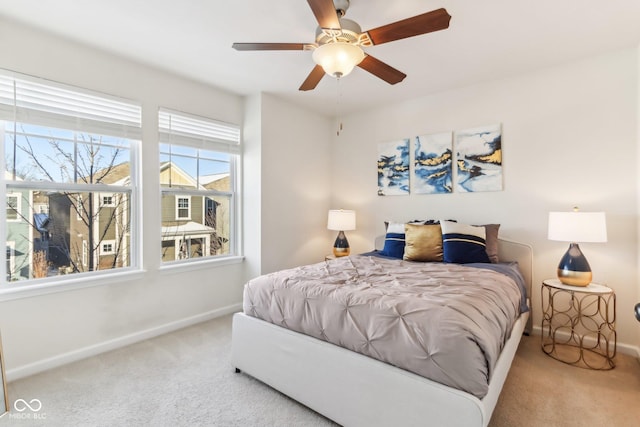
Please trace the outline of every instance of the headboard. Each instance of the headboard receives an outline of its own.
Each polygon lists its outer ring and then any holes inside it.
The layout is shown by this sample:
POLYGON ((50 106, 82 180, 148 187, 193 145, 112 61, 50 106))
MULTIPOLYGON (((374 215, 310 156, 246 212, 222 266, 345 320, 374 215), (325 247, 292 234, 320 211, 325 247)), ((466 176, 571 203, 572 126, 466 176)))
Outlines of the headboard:
POLYGON ((518 262, 519 268, 526 282, 529 298, 531 298, 532 285, 533 279, 533 250, 531 245, 506 239, 502 238, 498 238, 498 257, 501 262, 507 262, 514 261, 518 262))

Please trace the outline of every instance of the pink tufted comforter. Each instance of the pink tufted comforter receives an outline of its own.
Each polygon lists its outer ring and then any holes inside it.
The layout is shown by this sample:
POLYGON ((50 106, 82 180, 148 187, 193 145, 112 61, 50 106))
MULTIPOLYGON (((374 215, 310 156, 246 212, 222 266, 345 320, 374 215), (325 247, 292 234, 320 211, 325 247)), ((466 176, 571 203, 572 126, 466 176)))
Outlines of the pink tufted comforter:
POLYGON ((497 271, 454 264, 412 262, 369 256, 353 256, 267 274, 250 281, 245 285, 243 309, 245 313, 283 327, 321 339, 399 367, 435 381, 467 392, 481 398, 486 394, 493 367, 520 311, 521 291, 513 279, 497 271))

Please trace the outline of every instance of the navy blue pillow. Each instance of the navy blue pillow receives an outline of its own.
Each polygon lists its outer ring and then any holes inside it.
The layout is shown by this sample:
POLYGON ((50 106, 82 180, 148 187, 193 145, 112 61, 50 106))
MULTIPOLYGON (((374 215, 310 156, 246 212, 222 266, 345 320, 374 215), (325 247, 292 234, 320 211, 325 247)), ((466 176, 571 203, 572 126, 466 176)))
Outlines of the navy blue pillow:
POLYGON ((391 257, 396 258, 402 259, 404 254, 405 244, 405 233, 398 233, 388 232, 385 237, 384 247, 380 254, 391 257))
POLYGON ((443 261, 449 263, 491 263, 486 251, 486 234, 484 226, 474 226, 457 223, 449 221, 440 221, 441 225, 443 237, 443 261))

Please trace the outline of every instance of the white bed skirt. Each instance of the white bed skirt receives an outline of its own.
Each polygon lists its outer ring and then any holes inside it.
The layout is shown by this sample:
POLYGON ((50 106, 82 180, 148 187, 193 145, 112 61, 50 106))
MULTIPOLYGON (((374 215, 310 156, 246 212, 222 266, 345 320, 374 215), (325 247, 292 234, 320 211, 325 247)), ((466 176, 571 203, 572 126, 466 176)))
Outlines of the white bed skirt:
POLYGON ((374 359, 237 312, 233 318, 232 363, 234 367, 254 377, 343 426, 385 426, 487 426, 492 414, 527 322, 529 313, 523 313, 515 324, 510 338, 500 356, 491 379, 488 394, 481 400, 470 394, 440 384, 374 359))

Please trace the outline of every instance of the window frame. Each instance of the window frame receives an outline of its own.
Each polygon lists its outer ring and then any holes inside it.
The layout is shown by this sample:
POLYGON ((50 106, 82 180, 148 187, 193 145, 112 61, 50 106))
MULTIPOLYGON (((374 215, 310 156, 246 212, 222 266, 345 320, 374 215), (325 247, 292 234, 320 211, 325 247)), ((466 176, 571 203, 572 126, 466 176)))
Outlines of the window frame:
POLYGON ((6 192, 6 197, 5 195, 6 200, 7 212, 6 221, 14 223, 21 222, 23 221, 22 214, 22 194, 18 192, 6 192), (10 219, 8 215, 9 205, 9 199, 15 197, 17 202, 15 208, 15 218, 10 219))
POLYGON ((116 207, 115 198, 115 197, 114 193, 101 193, 100 196, 100 207, 116 207), (105 198, 109 198, 109 203, 105 203, 105 198))
MULTIPOLYGON (((207 205, 204 201, 207 197, 213 199, 217 197, 229 198, 229 226, 228 253, 184 259, 178 259, 177 246, 174 246, 176 260, 170 260, 162 259, 162 250, 160 250, 161 264, 160 269, 214 262, 232 259, 242 259, 240 236, 239 195, 240 167, 242 160, 240 126, 222 122, 217 120, 160 107, 158 112, 159 120, 159 144, 186 147, 220 153, 228 156, 229 176, 230 184, 229 191, 221 191, 213 189, 198 190, 200 189, 189 190, 179 187, 160 186, 160 199, 166 196, 191 196, 190 205, 190 217, 193 218, 194 212, 193 196, 201 197, 203 202, 199 209, 203 211, 203 224, 207 205), (204 125, 201 129, 211 124, 214 130, 206 129, 201 135, 188 126, 192 120, 204 125), (171 125, 174 118, 178 118, 179 124, 174 131, 171 125)), ((161 235, 161 241, 168 241, 173 240, 171 236, 161 235)), ((193 235, 192 238, 201 238, 201 235, 193 235)), ((176 220, 178 220, 176 199, 176 220)), ((160 155, 166 154, 160 149, 160 155)))
POLYGON ((175 221, 191 221, 192 217, 191 213, 192 209, 191 195, 175 195, 175 221), (180 206, 180 200, 187 200, 187 206, 185 207, 180 206), (181 216, 180 211, 186 209, 187 213, 187 216, 181 216))
POLYGON ((115 250, 116 240, 114 239, 105 239, 100 242, 101 250, 100 248, 99 256, 102 256, 113 255, 117 252, 115 250), (110 245, 111 249, 107 251, 104 250, 105 245, 110 245))
POLYGON ((82 239, 82 248, 81 261, 83 266, 86 267, 88 266, 88 243, 86 239, 82 239))
MULTIPOLYGON (((143 207, 140 186, 140 178, 142 139, 142 107, 139 102, 14 72, 0 69, 0 153, 4 158, 7 132, 11 135, 25 133, 15 126, 21 124, 55 132, 68 132, 74 135, 94 136, 106 139, 97 141, 101 145, 115 147, 123 141, 127 151, 123 161, 128 163, 129 179, 126 183, 104 184, 80 184, 80 180, 73 182, 62 180, 45 181, 16 179, 15 175, 0 177, 0 185, 6 194, 16 191, 43 191, 64 193, 127 194, 126 214, 129 222, 126 226, 128 254, 123 257, 125 266, 111 269, 96 270, 38 278, 30 278, 19 281, 19 285, 7 281, 7 254, 3 254, 5 260, 2 264, 3 278, 0 284, 0 301, 115 282, 110 277, 142 274, 142 239, 141 220, 143 207), (22 85, 26 88, 34 89, 34 97, 26 103, 24 96, 17 85, 22 85), (13 123, 13 129, 4 127, 13 123)), ((7 242, 7 233, 4 226, 0 232, 0 240, 7 242)), ((77 140, 78 144, 95 144, 93 140, 77 140)), ((29 214, 40 213, 43 209, 36 210, 34 204, 29 214)), ((6 201, 6 195, 1 195, 0 202, 6 201)), ((94 219, 99 222, 99 210, 94 219)), ((82 250, 83 257, 87 255, 86 250, 82 250)), ((71 221, 78 219, 70 216, 71 221)), ((33 251, 32 242, 29 251, 33 251)))
POLYGON ((85 202, 82 193, 78 193, 76 196, 76 202, 75 200, 76 206, 75 210, 76 216, 76 221, 82 221, 84 217, 85 212, 84 203, 85 202))
POLYGON ((7 275, 11 274, 15 269, 15 241, 6 241, 6 251, 4 264, 6 269, 7 264, 9 264, 9 271, 5 271, 5 280, 7 280, 7 275))

